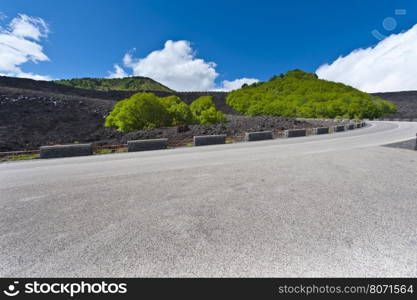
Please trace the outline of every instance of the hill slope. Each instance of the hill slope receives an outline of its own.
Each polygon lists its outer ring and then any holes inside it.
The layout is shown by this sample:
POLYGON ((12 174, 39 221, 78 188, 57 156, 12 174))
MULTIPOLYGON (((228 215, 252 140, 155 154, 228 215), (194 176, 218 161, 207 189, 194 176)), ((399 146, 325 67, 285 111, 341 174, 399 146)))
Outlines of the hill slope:
POLYGON ((403 91, 399 92, 395 92, 375 93, 371 95, 377 96, 390 101, 397 105, 397 112, 394 114, 389 116, 390 118, 411 119, 417 119, 417 91, 403 91))
MULTIPOLYGON (((103 127, 104 118, 112 109, 116 101, 130 97, 135 91, 100 91, 80 89, 47 81, 40 81, 0 76, 0 151, 8 151, 28 149, 35 149, 42 145, 58 143, 87 142, 102 140, 112 140, 120 134, 115 131, 103 127)), ((398 111, 393 117, 400 117, 417 118, 417 92, 398 92, 398 93, 376 94, 382 97, 393 101, 398 107, 398 111)), ((232 107, 226 104, 227 92, 172 92, 156 91, 155 94, 160 97, 176 95, 189 104, 198 97, 205 95, 211 95, 217 108, 228 114, 236 114, 232 107)), ((201 134, 210 134, 210 132, 201 132, 201 134)))
POLYGON ((136 91, 140 90, 155 91, 161 91, 170 92, 174 91, 165 86, 150 78, 144 77, 134 76, 136 77, 115 78, 111 79, 103 78, 80 78, 64 80, 59 80, 53 81, 56 83, 77 88, 89 90, 104 91, 136 91))
MULTIPOLYGON (((129 97, 138 91, 101 91, 80 89, 65 85, 58 84, 50 81, 39 81, 27 79, 0 76, 0 151, 14 151, 28 149, 36 149, 42 145, 59 143, 90 142, 102 140, 111 140, 120 134, 113 129, 104 128, 104 118, 113 108, 116 101, 129 97)), ((177 92, 155 91, 156 96, 163 97, 175 94, 188 104, 199 97, 205 95, 211 95, 217 108, 228 114, 234 113, 233 109, 225 103, 226 92, 177 92)))
POLYGON ((290 117, 321 118, 374 118, 396 112, 395 105, 380 98, 360 91, 352 87, 339 83, 318 79, 316 74, 304 72, 300 70, 295 70, 289 72, 284 75, 276 76, 266 82, 255 83, 249 86, 245 86, 238 90, 232 91, 227 97, 227 103, 239 112, 248 115, 272 115, 290 117))

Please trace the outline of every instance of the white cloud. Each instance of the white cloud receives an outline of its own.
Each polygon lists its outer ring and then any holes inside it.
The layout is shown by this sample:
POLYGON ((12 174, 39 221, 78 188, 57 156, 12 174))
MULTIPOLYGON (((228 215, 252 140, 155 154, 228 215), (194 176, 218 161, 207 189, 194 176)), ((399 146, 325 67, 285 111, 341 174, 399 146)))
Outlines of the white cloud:
POLYGON ((2 75, 9 76, 31 78, 39 80, 51 80, 49 76, 38 75, 22 71, 20 67, 23 64, 30 61, 35 63, 49 60, 49 58, 44 54, 42 45, 38 42, 43 38, 47 37, 49 30, 47 24, 40 18, 31 17, 23 14, 20 14, 10 22, 6 28, 0 27, 0 72, 2 75))
POLYGON ((363 49, 359 49, 355 50, 345 57, 340 57, 331 64, 326 64, 318 68, 316 72, 319 78, 340 82, 347 84, 367 92, 381 92, 394 91, 417 90, 417 25, 416 25, 404 33, 394 34, 379 42, 376 46, 363 49))
MULTIPOLYGON (((216 64, 196 57, 196 53, 192 48, 190 42, 185 40, 177 41, 169 40, 165 42, 163 49, 153 51, 143 58, 134 58, 132 52, 125 54, 123 61, 124 66, 132 70, 133 75, 149 77, 175 90, 182 91, 230 90, 236 88, 240 83, 253 82, 257 79, 252 79, 244 78, 233 81, 224 81, 220 88, 215 81, 219 75, 216 71, 216 64)), ((114 72, 109 73, 112 77, 120 74, 127 75, 125 71, 117 65, 114 72)))
POLYGON ((247 84, 249 85, 259 81, 258 79, 252 78, 240 78, 242 79, 238 79, 231 81, 225 80, 222 82, 222 86, 221 90, 229 91, 238 89, 242 87, 242 85, 247 84))
POLYGON ((114 71, 109 71, 109 76, 106 78, 121 78, 128 77, 128 75, 124 70, 124 69, 117 64, 114 64, 113 69, 114 67, 114 71))

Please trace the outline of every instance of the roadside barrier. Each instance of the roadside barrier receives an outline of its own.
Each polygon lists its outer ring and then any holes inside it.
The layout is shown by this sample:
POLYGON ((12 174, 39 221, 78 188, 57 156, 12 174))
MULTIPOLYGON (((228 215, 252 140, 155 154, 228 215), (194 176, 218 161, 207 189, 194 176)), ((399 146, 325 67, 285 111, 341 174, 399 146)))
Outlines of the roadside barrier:
POLYGON ((194 136, 193 139, 193 145, 196 146, 214 145, 217 144, 225 144, 226 139, 226 135, 209 135, 205 136, 194 136))
POLYGON ((92 144, 70 144, 67 145, 44 146, 40 147, 40 158, 44 159, 51 158, 71 157, 78 156, 84 156, 93 155, 92 144))
POLYGON ((128 148, 128 152, 132 152, 145 151, 155 150, 166 149, 168 144, 168 139, 166 138, 161 138, 163 139, 158 139, 138 140, 132 140, 127 142, 128 148))
MULTIPOLYGON (((7 152, 0 152, 0 156, 4 161, 22 156, 32 155, 36 157, 39 153, 40 158, 53 158, 64 157, 83 156, 95 154, 104 154, 130 151, 128 152, 155 150, 164 149, 168 148, 168 141, 170 147, 178 147, 187 145, 191 145, 192 140, 194 146, 199 146, 221 144, 226 144, 226 135, 210 135, 206 136, 194 136, 191 141, 191 138, 177 139, 166 139, 130 140, 127 144, 113 145, 105 145, 79 144, 58 145, 50 146, 43 146, 38 150, 15 151, 7 152)), ((310 134, 317 135, 326 134, 359 128, 366 126, 366 121, 328 127, 324 127, 304 129, 292 129, 283 131, 283 137, 301 137, 310 134)), ((240 136, 234 141, 257 141, 274 139, 274 133, 271 131, 260 131, 258 132, 246 132, 244 136, 240 136)), ((299 118, 296 120, 319 120, 332 121, 339 123, 354 122, 354 120, 334 119, 309 119, 299 118)), ((417 122, 417 119, 397 119, 395 120, 417 122)), ((276 136, 282 136, 281 133, 276 136)))
POLYGON ((334 126, 333 129, 334 132, 340 132, 345 131, 345 125, 340 125, 338 126, 334 126))
POLYGON ((327 127, 322 127, 318 128, 314 128, 313 132, 315 135, 328 134, 330 131, 331 130, 327 127))
POLYGON ((306 136, 307 134, 307 130, 305 129, 292 129, 290 130, 285 130, 284 132, 284 136, 288 138, 293 137, 297 137, 306 136))
POLYGON ((246 132, 245 135, 245 141, 256 141, 273 139, 273 135, 272 131, 263 131, 259 132, 246 132))

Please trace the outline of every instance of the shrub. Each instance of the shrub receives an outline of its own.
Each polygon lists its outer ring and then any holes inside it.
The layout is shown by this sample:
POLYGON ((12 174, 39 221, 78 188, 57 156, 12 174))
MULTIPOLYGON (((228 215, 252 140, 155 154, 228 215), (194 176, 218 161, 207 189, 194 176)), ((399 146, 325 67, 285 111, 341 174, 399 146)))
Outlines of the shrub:
POLYGON ((116 103, 114 108, 106 118, 105 123, 105 127, 114 127, 121 131, 127 132, 137 130, 169 126, 186 125, 195 123, 202 124, 213 124, 225 121, 225 118, 222 112, 217 110, 211 98, 212 97, 201 97, 193 102, 190 107, 176 96, 172 96, 160 98, 151 93, 137 93, 127 99, 122 100, 116 103))
POLYGON ((212 96, 202 96, 192 102, 190 106, 191 111, 195 120, 200 124, 205 125, 220 123, 225 121, 225 116, 221 111, 217 110, 212 100, 212 96))
POLYGON ((155 95, 151 93, 137 93, 127 99, 117 102, 112 112, 107 117, 105 121, 105 126, 110 128, 110 126, 118 128, 119 130, 127 132, 142 129, 148 129, 157 127, 170 126, 171 124, 171 119, 168 111, 155 95))
POLYGON ((182 125, 191 124, 193 121, 193 115, 191 111, 189 106, 178 97, 176 96, 171 96, 167 97, 158 99, 168 112, 171 120, 170 121, 171 125, 177 126, 178 125, 182 125))

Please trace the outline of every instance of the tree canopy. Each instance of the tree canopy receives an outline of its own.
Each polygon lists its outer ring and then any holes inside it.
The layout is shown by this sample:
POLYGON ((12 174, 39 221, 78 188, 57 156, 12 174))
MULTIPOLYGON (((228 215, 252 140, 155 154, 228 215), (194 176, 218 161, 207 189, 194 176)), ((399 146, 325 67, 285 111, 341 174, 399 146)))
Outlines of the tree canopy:
POLYGON ((316 74, 312 73, 308 73, 300 70, 294 70, 282 75, 272 77, 269 81, 255 83, 231 92, 227 97, 227 104, 231 106, 238 112, 248 115, 271 115, 287 117, 326 118, 369 118, 371 119, 396 112, 396 107, 393 103, 386 101, 381 98, 367 94, 352 87, 339 83, 318 79, 316 74))
POLYGON ((114 127, 122 131, 126 132, 143 129, 172 126, 195 124, 214 124, 226 121, 222 112, 217 110, 210 96, 204 96, 197 99, 189 106, 177 96, 171 96, 160 98, 151 93, 137 93, 129 98, 120 101, 115 104, 114 108, 106 118, 105 123, 105 127, 114 127))
POLYGON ((215 105, 212 100, 212 96, 202 96, 197 99, 191 103, 190 108, 193 115, 197 122, 198 123, 204 125, 214 124, 224 122, 225 118, 222 112, 216 109, 215 105))

